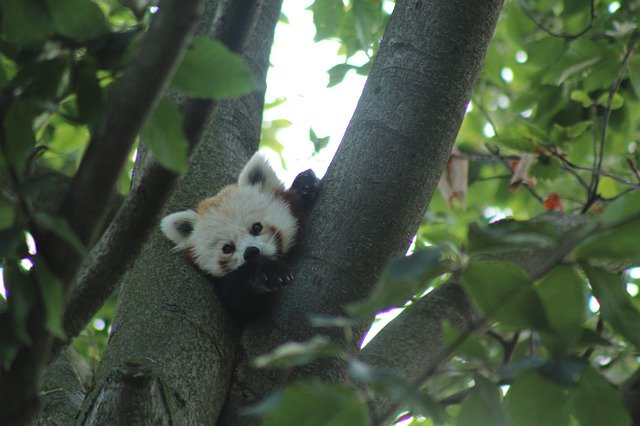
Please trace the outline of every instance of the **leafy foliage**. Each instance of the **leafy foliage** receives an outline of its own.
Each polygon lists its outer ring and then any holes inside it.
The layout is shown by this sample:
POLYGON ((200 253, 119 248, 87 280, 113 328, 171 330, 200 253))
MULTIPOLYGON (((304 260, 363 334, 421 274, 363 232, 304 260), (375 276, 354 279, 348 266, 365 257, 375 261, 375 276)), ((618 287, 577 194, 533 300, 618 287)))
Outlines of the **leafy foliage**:
MULTIPOLYGON (((33 344, 33 335, 42 329, 51 336, 64 339, 62 317, 68 282, 62 280, 40 252, 42 233, 51 233, 81 255, 86 254, 87 249, 60 214, 69 178, 75 174, 84 152, 107 115, 106 107, 113 85, 119 82, 130 64, 140 39, 148 28, 157 8, 149 8, 149 2, 121 2, 114 0, 17 1, 9 0, 0 4, 0 183, 0 265, 7 294, 0 308, 0 365, 5 369, 9 368, 19 349, 33 344), (35 240, 31 247, 26 243, 35 240)), ((207 99, 218 99, 247 93, 255 87, 255 81, 240 58, 218 43, 197 38, 193 42, 174 80, 174 88, 189 96, 207 99)), ((182 115, 171 101, 164 99, 155 110, 141 136, 161 165, 177 173, 184 171, 188 154, 188 144, 182 130, 182 115)), ((76 345, 86 357, 99 359, 93 348, 106 345, 107 332, 90 328, 86 331, 98 342, 76 345)), ((133 159, 129 159, 121 174, 118 187, 121 196, 128 194, 133 159)), ((107 309, 99 318, 105 318, 107 327, 112 313, 107 309)))

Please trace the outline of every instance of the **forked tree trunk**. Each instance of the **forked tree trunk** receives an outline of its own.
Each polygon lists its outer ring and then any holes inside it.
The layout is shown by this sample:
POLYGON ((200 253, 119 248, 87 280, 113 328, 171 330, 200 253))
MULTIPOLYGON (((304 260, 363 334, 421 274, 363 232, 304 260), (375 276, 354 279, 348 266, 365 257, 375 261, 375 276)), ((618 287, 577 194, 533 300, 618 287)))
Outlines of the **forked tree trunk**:
MULTIPOLYGON (((242 416, 241 409, 262 399, 286 381, 279 371, 254 370, 249 361, 289 340, 302 341, 321 331, 355 352, 359 340, 346 341, 342 334, 310 327, 309 314, 340 314, 344 304, 366 297, 388 260, 402 253, 417 227, 439 179, 464 116, 464 112, 502 6, 502 0, 480 0, 474 3, 461 0, 398 0, 363 93, 342 144, 321 185, 320 196, 313 209, 304 241, 298 249, 294 284, 284 292, 276 310, 262 322, 249 325, 243 330, 225 313, 210 288, 210 284, 170 250, 170 245, 156 232, 123 283, 113 333, 90 394, 84 403, 83 422, 107 424, 122 419, 185 424, 245 424, 253 420, 242 416)), ((263 93, 222 104, 216 124, 169 206, 169 211, 183 210, 233 180, 245 160, 258 145, 263 93)), ((250 63, 259 77, 264 77, 272 34, 279 12, 279 1, 266 2, 249 50, 250 63)), ((347 373, 339 362, 327 359, 294 371, 289 380, 310 374, 332 380, 343 381, 347 373)), ((439 336, 433 336, 433 345, 439 345, 439 336)))

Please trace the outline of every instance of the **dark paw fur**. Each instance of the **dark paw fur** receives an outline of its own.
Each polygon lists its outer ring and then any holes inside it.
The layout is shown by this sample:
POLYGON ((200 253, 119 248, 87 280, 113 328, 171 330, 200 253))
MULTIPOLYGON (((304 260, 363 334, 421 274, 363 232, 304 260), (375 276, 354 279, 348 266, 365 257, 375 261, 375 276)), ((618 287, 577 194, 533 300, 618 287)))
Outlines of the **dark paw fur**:
POLYGON ((298 191, 300 193, 302 201, 305 206, 309 205, 315 198, 319 184, 319 180, 316 176, 312 169, 310 169, 299 173, 291 185, 291 189, 298 191))
POLYGON ((293 279, 293 274, 290 268, 282 262, 269 262, 264 264, 263 264, 261 268, 253 273, 249 280, 249 284, 256 293, 260 293, 276 291, 289 285, 293 279))

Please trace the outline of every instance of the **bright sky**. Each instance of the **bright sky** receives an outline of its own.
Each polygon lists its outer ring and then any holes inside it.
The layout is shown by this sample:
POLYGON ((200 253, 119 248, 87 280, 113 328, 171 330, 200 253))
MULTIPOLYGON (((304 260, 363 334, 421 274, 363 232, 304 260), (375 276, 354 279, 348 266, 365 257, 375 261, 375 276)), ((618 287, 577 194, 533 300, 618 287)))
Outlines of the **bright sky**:
MULTIPOLYGON (((277 27, 271 57, 272 66, 268 72, 266 102, 272 102, 279 98, 286 98, 286 102, 279 106, 265 111, 264 119, 270 121, 276 119, 286 119, 292 122, 291 126, 280 131, 277 135, 278 141, 286 146, 283 153, 288 170, 281 170, 277 154, 270 150, 264 150, 264 154, 268 157, 281 178, 288 184, 301 171, 312 168, 319 177, 323 175, 341 140, 361 93, 366 78, 350 71, 342 83, 331 88, 326 88, 329 78, 327 71, 335 65, 344 61, 344 57, 337 55, 339 43, 327 40, 317 43, 313 41, 315 31, 312 12, 305 9, 314 1, 310 0, 285 0, 282 10, 289 20, 288 24, 280 23, 277 27), (330 144, 312 159, 313 146, 309 138, 309 127, 313 128, 318 137, 330 136, 330 144)), ((358 60, 363 58, 354 57, 349 62, 359 65, 358 60)))

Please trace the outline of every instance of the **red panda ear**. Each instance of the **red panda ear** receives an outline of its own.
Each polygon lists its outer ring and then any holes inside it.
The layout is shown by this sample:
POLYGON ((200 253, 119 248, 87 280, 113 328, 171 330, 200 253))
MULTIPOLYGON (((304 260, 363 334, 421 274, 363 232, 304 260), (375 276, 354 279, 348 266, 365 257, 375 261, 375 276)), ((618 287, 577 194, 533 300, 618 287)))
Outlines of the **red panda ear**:
POLYGON ((246 165, 240 174, 238 181, 238 186, 261 186, 264 191, 280 191, 284 190, 284 186, 264 157, 260 154, 256 152, 246 165))
POLYGON ((198 218, 198 214, 192 210, 188 210, 167 215, 163 218, 160 225, 162 231, 165 235, 168 238, 176 244, 176 248, 182 249, 192 233, 195 223, 198 218))

